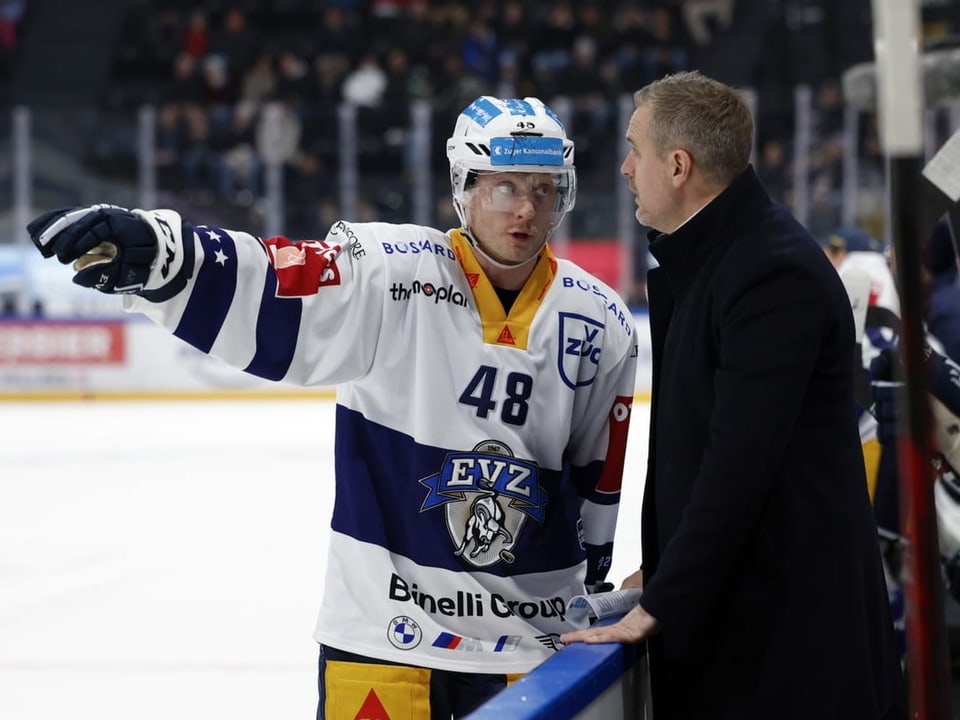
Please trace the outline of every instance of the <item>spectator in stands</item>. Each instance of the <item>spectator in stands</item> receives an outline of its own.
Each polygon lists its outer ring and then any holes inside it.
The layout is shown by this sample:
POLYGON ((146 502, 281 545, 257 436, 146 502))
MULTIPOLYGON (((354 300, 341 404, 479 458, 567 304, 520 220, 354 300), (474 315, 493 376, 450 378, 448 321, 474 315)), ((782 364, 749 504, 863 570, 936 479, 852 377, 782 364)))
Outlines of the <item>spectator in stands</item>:
POLYGON ((214 53, 209 53, 200 62, 201 100, 207 107, 227 111, 239 100, 239 82, 225 56, 214 53))
POLYGON ((571 98, 574 106, 574 128, 578 133, 582 127, 593 138, 600 138, 609 131, 609 123, 615 106, 612 102, 615 98, 615 92, 605 81, 601 74, 601 65, 597 56, 596 44, 591 37, 583 35, 577 37, 573 46, 571 67, 561 75, 562 93, 571 98))
POLYGON ((335 54, 321 53, 314 58, 312 74, 315 87, 309 96, 314 99, 313 111, 319 113, 334 113, 343 96, 343 84, 349 69, 349 58, 341 54, 335 54))
POLYGON ((226 9, 222 17, 220 26, 212 35, 210 46, 210 52, 219 54, 225 58, 230 72, 241 77, 260 52, 260 40, 254 31, 248 26, 246 13, 241 6, 231 6, 226 9))
POLYGON ((194 104, 200 105, 203 100, 203 82, 200 74, 198 62, 194 57, 185 51, 181 51, 176 57, 173 63, 169 80, 165 84, 160 96, 161 103, 177 105, 194 104))
POLYGON ((297 105, 298 112, 302 112, 303 105, 314 100, 316 86, 309 62, 302 54, 289 48, 283 48, 278 54, 276 64, 276 94, 297 105))
POLYGON ((188 53, 181 51, 175 60, 172 77, 163 90, 158 115, 157 140, 157 162, 160 169, 168 168, 175 171, 174 180, 187 195, 190 201, 205 203, 209 197, 212 186, 208 172, 209 166, 209 119, 204 101, 204 87, 196 61, 188 53))
POLYGON ((390 116, 384 126, 407 125, 409 120, 411 102, 423 88, 418 82, 418 74, 411 69, 409 58, 405 50, 399 47, 394 47, 387 52, 385 68, 386 85, 382 96, 383 112, 390 116))
POLYGON ((267 173, 274 167, 283 175, 286 194, 286 231, 297 237, 312 235, 314 231, 313 210, 316 201, 313 182, 320 169, 317 159, 303 148, 303 118, 299 109, 300 103, 298 96, 281 94, 264 105, 258 116, 255 132, 255 145, 258 157, 262 162, 267 173))
POLYGON ((605 59, 616 50, 617 38, 612 22, 612 15, 606 3, 599 0, 582 0, 576 4, 576 29, 577 35, 590 37, 593 41, 598 59, 605 59))
POLYGON ((357 36, 361 31, 356 14, 349 12, 335 4, 328 3, 321 15, 321 21, 317 31, 317 46, 321 54, 345 56, 351 64, 358 59, 364 44, 356 41, 357 36))
POLYGON ((383 94, 386 90, 387 78, 377 52, 369 49, 361 58, 359 64, 345 76, 342 89, 344 101, 362 108, 373 109, 379 108, 383 94))
POLYGON ((274 54, 268 50, 260 53, 249 69, 243 74, 240 84, 240 101, 259 106, 277 93, 277 71, 274 54))
POLYGON ((567 0, 561 0, 550 5, 545 19, 539 26, 532 49, 532 61, 535 73, 539 76, 544 75, 558 75, 568 67, 571 61, 571 50, 577 35, 576 17, 571 3, 567 0))
POLYGON ((710 44, 716 31, 729 29, 733 21, 735 5, 735 0, 680 0, 679 4, 682 10, 685 21, 690 34, 698 45, 705 46, 710 44))
POLYGON ((760 153, 757 163, 756 170, 758 177, 773 200, 785 204, 789 204, 790 200, 789 190, 791 182, 790 171, 786 155, 786 149, 779 137, 769 136, 760 141, 760 153))
POLYGON ((17 43, 17 31, 26 10, 26 0, 0 0, 0 51, 9 51, 14 49, 17 43))
POLYGON ((259 106, 251 102, 238 102, 222 129, 215 148, 217 152, 212 159, 218 195, 225 201, 244 207, 251 206, 256 198, 261 196, 262 162, 256 148, 256 131, 258 122, 259 106))
POLYGON ((183 50, 196 60, 200 60, 207 54, 210 44, 210 35, 207 12, 203 9, 199 8, 190 12, 183 34, 183 50))
POLYGON ((413 152, 412 145, 408 141, 411 113, 411 104, 420 93, 429 92, 429 88, 420 73, 411 71, 408 55, 401 47, 394 47, 387 51, 385 73, 387 82, 382 98, 381 109, 376 115, 375 131, 383 144, 378 156, 387 172, 402 172, 409 164, 413 152))
POLYGON ((639 90, 627 134, 629 149, 621 169, 636 197, 637 220, 652 229, 650 250, 660 265, 648 274, 653 371, 650 447, 641 524, 643 567, 623 584, 644 586, 640 603, 616 624, 564 634, 563 642, 647 642, 654 718, 869 720, 889 717, 904 704, 903 683, 872 508, 868 496, 854 402, 855 332, 847 292, 809 233, 784 207, 772 204, 750 165, 754 129, 750 108, 740 92, 695 72, 671 75, 639 90))
POLYGON ((689 54, 672 10, 664 7, 654 6, 646 13, 646 35, 642 53, 642 59, 645 79, 643 84, 651 82, 667 74, 679 72, 689 68, 689 54))
MULTIPOLYGON (((446 57, 438 75, 434 100, 434 106, 437 123, 449 124, 451 118, 455 118, 459 108, 463 108, 470 102, 467 98, 480 96, 489 90, 489 86, 480 78, 464 70, 461 58, 456 54, 451 54, 446 57)), ((438 160, 443 161, 442 154, 438 160)))
POLYGON ((649 82, 644 56, 648 32, 645 12, 636 3, 626 3, 621 5, 615 16, 614 26, 617 42, 612 58, 618 72, 621 87, 628 88, 640 87, 649 82))
POLYGON ((487 83, 492 84, 496 81, 498 72, 498 44, 496 34, 491 26, 478 19, 473 19, 470 24, 461 45, 461 52, 465 69, 481 78, 487 83))
POLYGON ((522 0, 506 0, 503 6, 503 10, 498 19, 497 34, 500 56, 499 64, 511 63, 522 72, 528 71, 531 44, 530 39, 533 32, 533 27, 525 6, 522 0))

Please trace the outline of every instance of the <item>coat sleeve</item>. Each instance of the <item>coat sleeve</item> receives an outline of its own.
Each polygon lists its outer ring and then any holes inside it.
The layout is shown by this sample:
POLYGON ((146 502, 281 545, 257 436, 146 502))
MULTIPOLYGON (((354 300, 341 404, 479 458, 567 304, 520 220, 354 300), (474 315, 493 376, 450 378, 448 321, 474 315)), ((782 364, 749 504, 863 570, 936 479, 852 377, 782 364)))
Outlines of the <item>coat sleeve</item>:
POLYGON ((183 224, 175 212, 166 210, 150 212, 164 215, 170 226, 183 228, 181 241, 195 245, 195 269, 185 288, 165 302, 152 302, 139 296, 125 296, 124 309, 143 313, 193 347, 254 375, 299 385, 332 385, 362 376, 370 367, 377 349, 384 299, 384 265, 381 253, 365 227, 336 222, 323 240, 293 241, 283 237, 259 238, 248 233, 214 227, 183 224))

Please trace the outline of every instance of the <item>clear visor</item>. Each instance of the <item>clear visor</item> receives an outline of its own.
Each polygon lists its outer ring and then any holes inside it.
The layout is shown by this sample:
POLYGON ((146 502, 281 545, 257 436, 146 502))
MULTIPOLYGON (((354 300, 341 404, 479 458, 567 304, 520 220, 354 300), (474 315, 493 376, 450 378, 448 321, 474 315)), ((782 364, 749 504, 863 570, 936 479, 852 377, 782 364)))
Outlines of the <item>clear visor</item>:
POLYGON ((547 216, 549 228, 555 227, 573 205, 575 186, 571 181, 572 172, 539 173, 480 171, 475 173, 471 183, 463 191, 463 203, 466 209, 476 208, 490 211, 516 213, 533 211, 537 216, 547 216))
POLYGON ((513 212, 529 204, 536 213, 557 213, 565 207, 568 195, 565 175, 540 173, 528 174, 509 172, 490 172, 479 174, 474 185, 466 190, 466 200, 471 205, 494 211, 513 212))

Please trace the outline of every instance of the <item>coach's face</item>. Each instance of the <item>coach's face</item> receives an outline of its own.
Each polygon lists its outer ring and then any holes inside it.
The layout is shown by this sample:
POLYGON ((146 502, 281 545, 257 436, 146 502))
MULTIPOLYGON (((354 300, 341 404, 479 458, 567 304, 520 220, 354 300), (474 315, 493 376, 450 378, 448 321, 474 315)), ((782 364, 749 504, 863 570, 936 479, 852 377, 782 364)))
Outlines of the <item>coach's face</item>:
POLYGON ((669 149, 657 148, 649 134, 650 108, 641 105, 634 112, 630 120, 626 137, 630 148, 619 170, 628 180, 630 190, 634 193, 636 209, 635 216, 641 224, 664 233, 671 233, 686 219, 679 216, 679 203, 674 178, 676 169, 669 149))

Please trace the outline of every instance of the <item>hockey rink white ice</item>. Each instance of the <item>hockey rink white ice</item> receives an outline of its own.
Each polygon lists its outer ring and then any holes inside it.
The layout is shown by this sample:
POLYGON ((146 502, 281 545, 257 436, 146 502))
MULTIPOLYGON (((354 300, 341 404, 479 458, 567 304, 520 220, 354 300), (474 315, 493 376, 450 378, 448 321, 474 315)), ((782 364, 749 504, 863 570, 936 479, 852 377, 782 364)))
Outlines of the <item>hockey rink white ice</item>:
MULTIPOLYGON (((321 595, 333 488, 333 401, 310 400, 0 403, 0 717, 4 720, 211 720, 305 720, 315 716, 317 651, 311 635, 321 595)), ((611 581, 617 582, 638 567, 640 502, 650 407, 642 402, 634 407, 611 581)))

